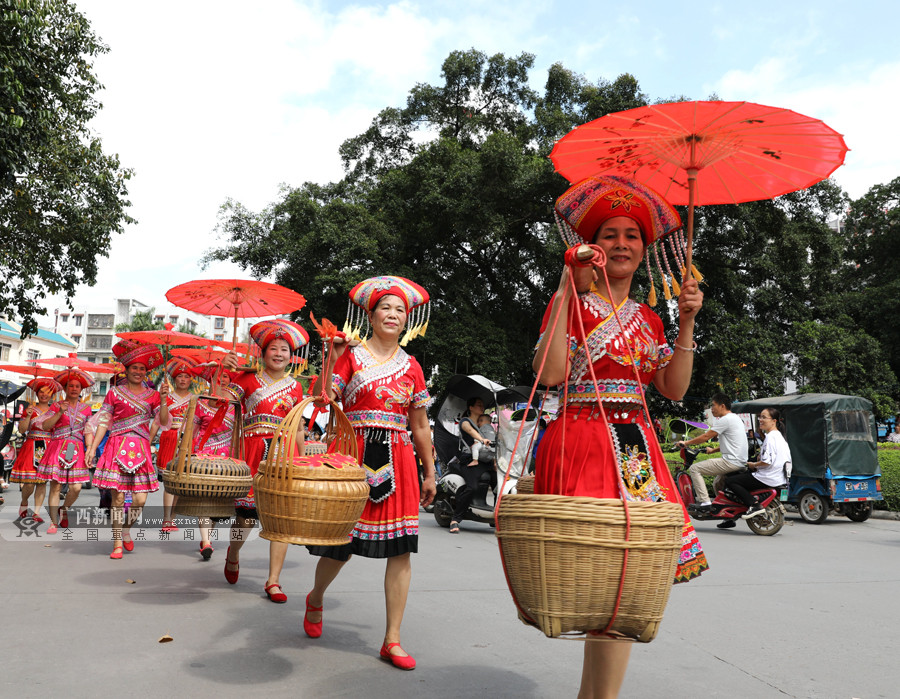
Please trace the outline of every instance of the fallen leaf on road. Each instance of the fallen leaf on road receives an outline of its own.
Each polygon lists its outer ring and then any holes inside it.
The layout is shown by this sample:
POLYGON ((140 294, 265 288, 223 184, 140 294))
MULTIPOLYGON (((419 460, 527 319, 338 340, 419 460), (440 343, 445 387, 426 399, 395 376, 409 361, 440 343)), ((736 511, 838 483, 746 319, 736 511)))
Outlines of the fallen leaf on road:
POLYGON ((126 583, 131 584, 135 584, 136 581, 132 579, 128 579, 127 578, 126 583))
POLYGON ((44 547, 52 547, 52 545, 50 544, 45 544, 44 547))
POLYGON ((159 638, 158 643, 166 643, 171 642, 175 639, 168 634, 166 634, 159 638))

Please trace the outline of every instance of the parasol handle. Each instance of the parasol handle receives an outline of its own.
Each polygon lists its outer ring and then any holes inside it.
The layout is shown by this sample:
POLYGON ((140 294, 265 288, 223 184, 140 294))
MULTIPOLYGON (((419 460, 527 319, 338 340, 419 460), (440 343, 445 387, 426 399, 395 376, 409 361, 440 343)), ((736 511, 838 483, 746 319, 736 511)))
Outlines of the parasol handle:
POLYGON ((234 315, 233 330, 232 351, 236 353, 236 348, 238 332, 238 304, 234 304, 234 315))
POLYGON ((696 187, 696 182, 698 171, 696 168, 689 168, 687 172, 689 196, 686 246, 685 255, 685 270, 683 276, 683 280, 688 280, 692 278, 692 255, 695 201, 696 187))

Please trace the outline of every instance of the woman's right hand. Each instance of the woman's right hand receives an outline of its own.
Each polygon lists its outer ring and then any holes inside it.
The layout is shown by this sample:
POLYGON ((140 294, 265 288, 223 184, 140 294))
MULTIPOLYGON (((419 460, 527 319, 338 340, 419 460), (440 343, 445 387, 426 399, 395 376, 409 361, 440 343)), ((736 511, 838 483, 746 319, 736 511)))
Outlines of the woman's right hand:
POLYGON ((238 366, 238 358, 236 353, 232 350, 225 357, 222 362, 223 367, 230 370, 235 370, 238 366))

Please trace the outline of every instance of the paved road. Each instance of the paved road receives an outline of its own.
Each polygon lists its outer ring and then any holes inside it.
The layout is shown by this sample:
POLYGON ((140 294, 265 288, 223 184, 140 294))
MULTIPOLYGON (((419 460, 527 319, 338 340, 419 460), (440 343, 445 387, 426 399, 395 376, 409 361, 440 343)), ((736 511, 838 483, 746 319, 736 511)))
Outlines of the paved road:
MULTIPOLYGON (((303 600, 310 585, 315 560, 301 548, 291 548, 283 577, 289 603, 275 606, 262 595, 267 565, 267 542, 255 540, 245 546, 239 583, 231 587, 223 580, 224 546, 218 547, 210 563, 201 562, 193 543, 148 541, 120 561, 108 560, 109 544, 45 537, 17 537, 13 505, 0 510, 3 652, 0 686, 3 697, 163 696, 236 697, 259 691, 274 697, 573 697, 577 689, 582 643, 549 639, 518 622, 502 575, 494 536, 488 526, 465 523, 461 535, 451 536, 423 512, 422 552, 413 558, 413 583, 404 626, 404 646, 418 659, 418 670, 404 674, 376 658, 383 633, 382 562, 354 559, 337 580, 326 602, 324 637, 311 641, 301 631, 303 600), (169 644, 156 642, 166 632, 175 639, 169 644)), ((697 524, 712 567, 700 580, 674 588, 662 630, 654 643, 635 646, 622 697, 859 698, 900 697, 900 673, 897 658, 900 521, 873 520, 858 525, 840 517, 812 527, 791 515, 780 536, 756 537, 743 525, 727 533, 708 523, 697 524)), ((82 504, 96 504, 97 491, 84 493, 82 504)), ((6 493, 8 504, 18 499, 13 488, 6 493)))

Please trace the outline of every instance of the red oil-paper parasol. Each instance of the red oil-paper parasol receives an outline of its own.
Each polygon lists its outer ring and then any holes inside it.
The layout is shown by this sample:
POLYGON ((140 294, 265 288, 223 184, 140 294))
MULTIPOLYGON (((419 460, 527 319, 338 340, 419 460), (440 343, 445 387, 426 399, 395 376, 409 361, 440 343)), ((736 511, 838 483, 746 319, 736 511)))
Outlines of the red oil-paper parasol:
POLYGON ((116 334, 121 338, 170 348, 174 346, 208 346, 212 341, 207 338, 174 330, 174 325, 166 324, 164 330, 141 331, 130 331, 116 334))
POLYGON ((233 316, 234 322, 232 349, 237 345, 238 318, 255 318, 290 313, 304 307, 306 300, 301 294, 276 284, 255 280, 221 279, 219 280, 196 280, 179 285, 166 292, 166 298, 175 305, 204 315, 233 316))
POLYGON ((685 275, 691 275, 694 206, 745 202, 766 199, 809 187, 831 175, 843 162, 848 149, 842 136, 821 121, 788 110, 746 102, 698 101, 652 105, 610 114, 577 127, 557 142, 549 156, 558 172, 572 184, 592 175, 616 175, 634 178, 658 191, 671 203, 688 206, 685 275))
POLYGON ((58 370, 40 367, 36 365, 26 365, 0 364, 0 370, 4 370, 15 374, 28 375, 33 378, 44 377, 49 377, 51 378, 57 374, 58 370))
POLYGON ((69 353, 67 357, 47 358, 43 359, 29 360, 35 363, 45 364, 49 364, 66 368, 77 368, 90 373, 116 373, 117 369, 113 368, 108 365, 93 363, 85 360, 79 359, 76 353, 69 353))

